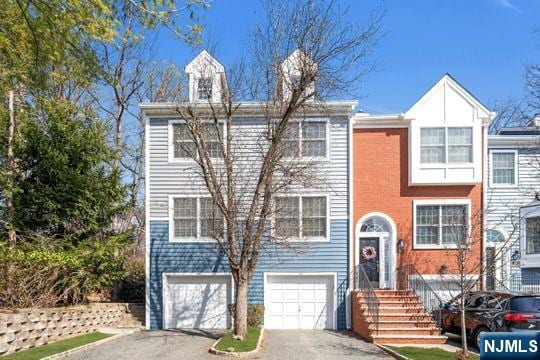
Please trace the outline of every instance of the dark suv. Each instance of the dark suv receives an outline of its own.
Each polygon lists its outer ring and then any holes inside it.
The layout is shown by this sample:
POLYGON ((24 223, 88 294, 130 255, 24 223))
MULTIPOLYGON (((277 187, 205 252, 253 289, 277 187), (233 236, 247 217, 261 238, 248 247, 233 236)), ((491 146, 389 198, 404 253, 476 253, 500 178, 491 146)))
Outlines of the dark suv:
MULTIPOLYGON (((480 334, 485 331, 499 332, 518 331, 540 331, 540 295, 518 295, 509 293, 495 292, 474 292, 467 295, 465 303, 465 324, 467 336, 470 339, 478 346, 480 341, 480 334)), ((442 306, 441 317, 441 326, 444 331, 461 335, 461 315, 458 306, 460 299, 458 296, 442 306)))

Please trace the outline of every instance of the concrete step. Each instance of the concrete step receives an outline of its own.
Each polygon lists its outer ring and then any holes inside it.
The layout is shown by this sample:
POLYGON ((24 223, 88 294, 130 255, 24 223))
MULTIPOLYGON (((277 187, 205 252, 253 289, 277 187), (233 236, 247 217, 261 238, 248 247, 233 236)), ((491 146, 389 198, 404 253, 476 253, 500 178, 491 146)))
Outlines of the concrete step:
POLYGON ((444 344, 448 338, 445 336, 437 335, 428 335, 424 336, 420 335, 414 336, 416 335, 372 335, 373 341, 377 343, 390 345, 391 344, 444 344))
MULTIPOLYGON (((424 314, 416 315, 418 314, 396 313, 391 314, 379 314, 378 320, 381 321, 416 321, 414 322, 421 321, 419 322, 426 321, 432 321, 431 315, 424 314)), ((374 321, 372 317, 366 316, 366 321, 370 322, 374 321)))
MULTIPOLYGON (((423 307, 423 306, 420 302, 416 301, 407 302, 403 301, 395 300, 381 300, 383 301, 379 301, 379 306, 382 307, 423 307)), ((368 307, 368 303, 360 302, 361 307, 368 307)))
POLYGON ((427 313, 423 307, 379 307, 379 315, 382 314, 419 314, 417 315, 423 314, 427 314, 427 313))

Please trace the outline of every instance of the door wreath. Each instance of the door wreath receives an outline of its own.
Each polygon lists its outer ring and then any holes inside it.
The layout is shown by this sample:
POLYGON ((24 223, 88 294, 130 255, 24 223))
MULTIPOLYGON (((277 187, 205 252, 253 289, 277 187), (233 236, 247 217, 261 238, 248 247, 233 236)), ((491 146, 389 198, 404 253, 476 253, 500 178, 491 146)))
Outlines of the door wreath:
POLYGON ((363 259, 368 260, 368 261, 376 258, 377 254, 376 249, 372 246, 364 246, 361 251, 363 259))

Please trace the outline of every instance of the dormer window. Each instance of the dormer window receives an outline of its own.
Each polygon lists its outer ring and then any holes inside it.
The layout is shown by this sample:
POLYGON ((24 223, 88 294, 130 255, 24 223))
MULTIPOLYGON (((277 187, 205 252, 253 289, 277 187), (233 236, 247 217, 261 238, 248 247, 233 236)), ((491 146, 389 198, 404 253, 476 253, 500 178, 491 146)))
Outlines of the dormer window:
POLYGON ((198 79, 197 90, 197 99, 200 100, 205 100, 212 99, 212 78, 211 78, 205 77, 207 78, 202 78, 198 79))
POLYGON ((421 154, 420 159, 422 164, 460 163, 472 163, 472 127, 451 127, 449 128, 441 127, 435 128, 421 128, 420 149, 421 154))

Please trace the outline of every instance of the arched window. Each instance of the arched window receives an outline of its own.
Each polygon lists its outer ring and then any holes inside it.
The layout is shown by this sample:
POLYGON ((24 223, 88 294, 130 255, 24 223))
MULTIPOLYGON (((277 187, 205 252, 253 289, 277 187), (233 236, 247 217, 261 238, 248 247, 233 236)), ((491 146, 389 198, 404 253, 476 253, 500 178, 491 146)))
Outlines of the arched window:
POLYGON ((390 228, 388 224, 385 220, 378 217, 374 217, 366 220, 365 220, 360 229, 360 232, 390 232, 390 228))
POLYGON ((495 243, 499 242, 503 242, 505 241, 505 237, 501 231, 495 229, 491 229, 486 231, 486 241, 489 242, 495 243))

